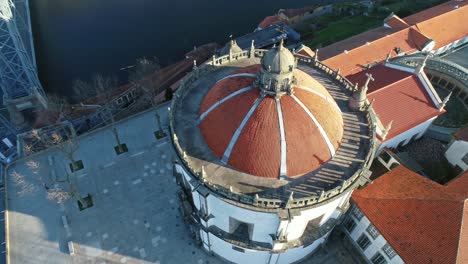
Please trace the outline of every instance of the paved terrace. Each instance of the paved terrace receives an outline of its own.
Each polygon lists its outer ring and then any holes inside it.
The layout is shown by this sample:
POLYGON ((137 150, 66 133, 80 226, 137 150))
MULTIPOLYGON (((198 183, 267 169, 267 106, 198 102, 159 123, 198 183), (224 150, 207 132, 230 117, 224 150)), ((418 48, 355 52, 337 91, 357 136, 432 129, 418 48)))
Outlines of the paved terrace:
POLYGON ((370 148, 370 136, 369 122, 364 112, 351 112, 348 108, 348 102, 351 92, 346 90, 330 76, 317 69, 302 63, 298 64, 300 69, 310 74, 329 90, 343 113, 343 118, 345 126, 342 144, 333 159, 320 168, 301 177, 285 180, 269 179, 250 175, 225 166, 206 145, 196 122, 200 105, 205 95, 215 82, 233 71, 246 66, 260 63, 260 58, 245 58, 224 65, 214 70, 207 75, 201 75, 199 79, 182 91, 179 103, 174 111, 175 127, 175 133, 182 149, 186 154, 186 159, 194 172, 200 172, 203 164, 205 169, 208 182, 229 189, 231 186, 234 192, 244 194, 251 194, 258 193, 260 197, 286 200, 289 196, 289 192, 294 191, 294 197, 299 198, 313 196, 319 196, 323 189, 327 191, 340 186, 362 167, 370 148))
MULTIPOLYGON (((7 197, 7 234, 9 263, 35 264, 40 263, 165 263, 221 263, 218 259, 207 255, 195 243, 181 217, 177 195, 178 188, 172 175, 172 148, 168 137, 157 141, 152 133, 157 129, 154 112, 156 111, 152 110, 137 115, 130 119, 120 122, 117 126, 123 140, 128 146, 129 152, 118 157, 113 150, 115 141, 109 128, 100 129, 79 139, 80 147, 75 156, 84 163, 84 168, 76 173, 77 189, 84 195, 91 193, 95 206, 80 212, 74 198, 61 205, 47 199, 47 193, 40 180, 47 181, 54 170, 58 177, 65 177, 64 171, 65 161, 61 152, 53 149, 19 160, 8 167, 6 183, 7 197), (73 243, 74 255, 69 255, 68 240, 73 243), (68 231, 64 226, 62 216, 67 218, 68 231)), ((167 124, 167 104, 159 109, 162 123, 167 124)))

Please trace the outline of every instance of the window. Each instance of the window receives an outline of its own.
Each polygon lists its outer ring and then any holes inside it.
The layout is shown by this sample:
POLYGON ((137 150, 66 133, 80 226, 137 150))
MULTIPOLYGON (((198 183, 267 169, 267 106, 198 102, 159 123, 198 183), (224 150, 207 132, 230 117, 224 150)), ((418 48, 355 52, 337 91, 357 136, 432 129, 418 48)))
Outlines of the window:
POLYGON ((363 216, 362 212, 360 210, 357 206, 353 206, 352 213, 353 216, 357 218, 355 219, 361 220, 363 216))
POLYGON ((354 218, 349 217, 344 224, 345 229, 350 233, 355 229, 356 226, 356 222, 352 219, 354 218))
POLYGON ((382 247, 382 249, 391 260, 395 255, 396 257, 396 253, 391 246, 388 243, 386 244, 382 247))
POLYGON ((386 264, 387 262, 384 256, 383 256, 378 252, 371 258, 371 262, 374 264, 386 264))
POLYGON ((243 253, 246 251, 242 248, 234 246, 232 246, 232 249, 243 253))
POLYGON ((376 239, 380 234, 377 230, 374 225, 370 224, 367 229, 367 231, 371 236, 374 239, 376 239))
POLYGON ((463 157, 462 159, 464 163, 468 165, 468 153, 466 153, 463 157))
POLYGON ((368 235, 362 234, 360 238, 357 241, 357 243, 359 246, 363 251, 369 246, 370 242, 369 238, 366 236, 368 235))

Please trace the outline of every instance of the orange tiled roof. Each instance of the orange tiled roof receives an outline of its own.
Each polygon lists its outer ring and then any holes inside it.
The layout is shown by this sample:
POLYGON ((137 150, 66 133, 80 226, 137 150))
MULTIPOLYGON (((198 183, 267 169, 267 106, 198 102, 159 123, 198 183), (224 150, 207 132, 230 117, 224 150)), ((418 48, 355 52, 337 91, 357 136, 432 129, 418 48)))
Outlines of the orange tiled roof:
POLYGON ((302 45, 297 52, 297 53, 311 58, 315 56, 315 52, 309 47, 305 45, 302 45))
POLYGON ((393 121, 392 127, 385 140, 388 140, 430 119, 443 113, 434 104, 428 93, 417 76, 411 73, 390 68, 383 65, 379 65, 372 68, 347 77, 351 82, 363 85, 367 77, 365 73, 370 73, 374 77, 375 81, 369 83, 368 97, 370 101, 374 100, 373 107, 384 126, 393 121))
POLYGON ((397 16, 395 15, 391 15, 389 18, 385 19, 384 23, 388 25, 390 28, 397 29, 403 29, 410 26, 406 23, 406 22, 397 16))
MULTIPOLYGON (((403 18, 404 21, 411 25, 415 25, 415 24, 423 22, 444 14, 454 12, 458 12, 457 8, 454 7, 458 6, 459 9, 468 5, 468 1, 464 0, 461 1, 448 1, 439 5, 433 7, 403 18)), ((465 12, 467 11, 462 11, 465 12)))
POLYGON ((352 199, 398 254, 406 263, 465 263, 467 255, 464 249, 468 247, 467 233, 468 229, 466 220, 468 205, 467 197, 462 198, 451 192, 446 186, 440 185, 400 165, 396 168, 382 176, 361 190, 357 190, 352 194, 352 199))
POLYGON ((258 28, 260 28, 262 29, 267 27, 271 25, 279 24, 280 23, 284 23, 284 21, 282 19, 275 15, 276 16, 268 16, 262 20, 258 26, 258 28))
MULTIPOLYGON (((200 131, 207 144, 218 158, 222 158, 232 138, 249 111, 260 96, 260 89, 256 87, 233 96, 219 104, 221 100, 241 89, 251 86, 255 80, 255 76, 231 76, 235 74, 259 72, 259 65, 254 65, 235 71, 227 78, 220 80, 204 97, 199 112, 200 117, 205 116, 200 123, 200 131)), ((227 160, 227 164, 241 171, 254 175, 267 178, 279 178, 279 172, 281 161, 281 138, 276 101, 273 97, 265 96, 240 131, 237 141, 233 141, 232 152, 227 160)), ((328 161, 331 157, 329 148, 317 126, 300 104, 288 95, 283 95, 279 102, 283 116, 286 146, 286 157, 287 177, 297 177, 316 169, 328 161)), ((295 88, 295 95, 314 116, 325 132, 335 150, 340 146, 343 135, 343 122, 342 117, 328 91, 309 75, 297 69, 294 73, 298 84, 313 91, 313 93, 300 88, 295 88), (314 94, 318 92, 321 96, 314 94)))
MULTIPOLYGON (((409 54, 422 50, 430 40, 434 40, 436 49, 447 45, 468 35, 468 23, 463 23, 464 19, 468 14, 468 4, 466 0, 464 1, 451 1, 402 19, 394 15, 384 21, 393 28, 380 27, 370 30, 352 37, 335 43, 321 49, 319 53, 319 58, 326 64, 335 69, 340 68, 344 76, 361 71, 365 65, 372 63, 381 62, 385 59, 386 55, 397 47, 403 52, 409 54)), ((392 51, 392 56, 397 55, 392 51)))
MULTIPOLYGON (((341 50, 340 54, 336 55, 324 60, 324 63, 334 69, 340 69, 343 75, 346 76, 362 71, 367 65, 384 61, 388 53, 391 53, 392 57, 397 55, 395 49, 399 48, 401 53, 402 52, 410 54, 418 51, 419 47, 424 45, 424 42, 419 43, 419 39, 413 39, 410 28, 372 40, 368 42, 363 41, 369 36, 361 35, 356 35, 357 39, 353 42, 360 42, 360 46, 356 48, 348 50, 341 50)), ((319 59, 324 59, 323 55, 327 52, 328 47, 325 48, 319 51, 319 59)), ((393 29, 382 29, 381 33, 388 30, 389 32, 393 29)), ((345 46, 347 45, 338 43, 336 45, 345 46)))
POLYGON ((458 195, 463 199, 464 199, 468 198, 468 171, 465 171, 465 172, 449 182, 446 186, 449 191, 458 195))
POLYGON ((468 141, 468 127, 463 127, 465 128, 462 128, 458 130, 454 133, 454 137, 459 140, 461 140, 468 141))

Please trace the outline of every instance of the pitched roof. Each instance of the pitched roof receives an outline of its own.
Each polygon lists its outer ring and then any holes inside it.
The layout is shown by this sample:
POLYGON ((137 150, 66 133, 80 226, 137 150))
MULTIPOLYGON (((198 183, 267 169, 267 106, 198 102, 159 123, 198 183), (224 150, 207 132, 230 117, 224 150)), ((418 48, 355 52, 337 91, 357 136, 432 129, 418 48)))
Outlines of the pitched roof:
POLYGON ((422 11, 403 18, 404 21, 411 25, 415 25, 416 24, 436 17, 447 13, 458 12, 460 8, 464 7, 468 5, 468 1, 464 0, 460 1, 448 1, 439 5, 426 9, 422 11), (458 8, 454 7, 458 6, 458 8))
POLYGON ((397 16, 393 14, 383 21, 383 22, 391 28, 396 29, 402 29, 410 26, 403 20, 397 16))
POLYGON ((263 19, 257 27, 262 29, 267 27, 271 25, 282 23, 285 22, 282 19, 275 15, 276 16, 268 16, 263 19))
POLYGON ((458 130, 454 133, 454 137, 459 140, 468 141, 468 126, 463 128, 462 128, 458 130))
POLYGON ((424 45, 426 41, 421 41, 421 38, 414 39, 410 29, 409 28, 395 32, 392 32, 395 30, 382 27, 376 30, 361 34, 351 39, 336 43, 319 50, 319 57, 325 64, 334 69, 340 69, 343 75, 346 76, 362 71, 368 65, 382 62, 390 51, 392 56, 397 56, 396 48, 401 52, 410 54, 418 51, 420 47, 424 45), (342 47, 338 54, 334 55, 338 51, 338 47, 342 47), (382 35, 385 31, 390 34, 382 35))
POLYGON ((400 165, 396 168, 382 176, 361 190, 357 190, 352 194, 352 199, 398 254, 406 263, 455 263, 467 257, 463 251, 468 245, 466 220, 468 204, 467 197, 461 197, 457 194, 452 193, 448 187, 436 183, 400 165))
POLYGON ((388 53, 398 47, 400 51, 409 54, 422 50, 425 46, 431 40, 435 41, 435 49, 445 46, 468 35, 468 24, 463 22, 468 13, 468 2, 466 1, 450 1, 441 5, 428 9, 408 17, 402 19, 394 15, 389 17, 383 22, 392 28, 382 26, 365 32, 344 40, 335 43, 323 48, 319 52, 319 59, 329 66, 335 69, 340 68, 344 76, 361 71, 367 64, 383 61, 388 53))
MULTIPOLYGON (((434 17, 430 19, 425 20, 418 23, 413 26, 416 28, 423 34, 434 40, 436 44, 434 48, 438 49, 464 37, 468 36, 468 24, 463 22, 468 14, 468 6, 465 0, 464 2, 461 2, 464 6, 452 10, 434 17)), ((455 3, 451 0, 452 4, 455 3)))
POLYGON ((417 76, 409 72, 398 70, 383 65, 379 65, 348 77, 351 82, 363 85, 367 77, 366 74, 370 72, 375 80, 369 83, 368 97, 369 101, 374 101, 373 107, 384 126, 393 121, 392 127, 385 140, 388 140, 434 117, 444 113, 444 111, 439 111, 434 104, 427 91, 417 76))
POLYGON ((465 171, 465 172, 459 175, 459 176, 452 180, 446 185, 448 190, 453 193, 458 195, 462 198, 465 197, 465 200, 468 196, 468 171, 465 171))

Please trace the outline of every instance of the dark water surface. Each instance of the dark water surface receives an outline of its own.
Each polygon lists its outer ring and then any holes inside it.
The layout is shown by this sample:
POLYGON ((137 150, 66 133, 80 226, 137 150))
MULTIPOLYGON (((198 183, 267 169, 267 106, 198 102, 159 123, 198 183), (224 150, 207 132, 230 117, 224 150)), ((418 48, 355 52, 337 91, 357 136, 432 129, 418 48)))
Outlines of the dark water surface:
POLYGON ((281 8, 295 8, 313 4, 322 1, 306 0, 239 0, 235 1, 221 0, 30 0, 32 21, 40 79, 47 91, 64 95, 69 94, 72 80, 79 78, 88 79, 95 73, 109 74, 118 73, 120 68, 133 64, 136 58, 144 56, 150 57, 157 56, 163 66, 182 59, 184 54, 195 46, 210 42, 226 43, 230 34, 238 36, 254 30, 257 24, 266 16, 274 13, 281 8))

